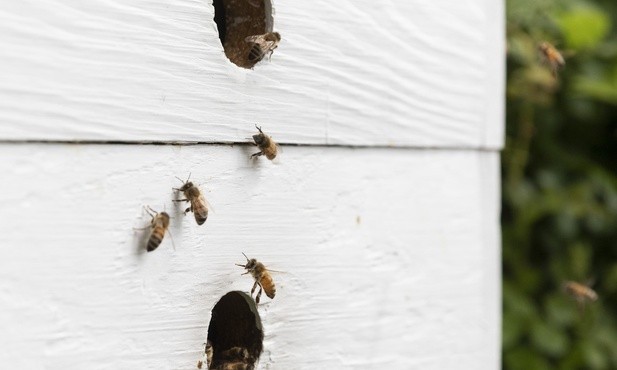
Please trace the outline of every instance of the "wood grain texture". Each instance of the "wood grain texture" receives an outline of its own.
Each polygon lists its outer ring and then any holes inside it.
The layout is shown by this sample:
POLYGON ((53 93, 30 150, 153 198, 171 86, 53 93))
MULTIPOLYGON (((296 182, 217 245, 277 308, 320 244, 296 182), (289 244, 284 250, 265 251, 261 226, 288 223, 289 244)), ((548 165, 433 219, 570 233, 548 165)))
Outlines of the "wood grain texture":
POLYGON ((262 63, 253 70, 241 70, 226 59, 218 37, 210 1, 126 0, 0 1, 0 67, 3 76, 0 85, 0 140, 78 140, 238 142, 253 132, 253 123, 261 123, 279 142, 290 143, 499 149, 503 145, 504 29, 503 0, 408 0, 274 1, 274 27, 284 37, 271 62, 262 63))
POLYGON ((287 147, 278 163, 247 161, 254 148, 243 146, 178 146, 6 144, 0 146, 2 189, 0 193, 0 299, 0 364, 11 364, 11 369, 192 369, 201 357, 212 306, 229 290, 249 291, 253 282, 234 263, 244 262, 241 251, 284 273, 275 274, 277 294, 274 300, 265 299, 260 308, 265 334, 264 351, 258 369, 499 369, 500 293, 498 192, 499 158, 494 152, 287 147), (203 226, 198 227, 190 214, 186 217, 172 203, 172 188, 191 171, 215 209, 203 226), (131 229, 148 224, 142 205, 165 209, 173 216, 171 229, 176 249, 167 237, 156 251, 146 255, 142 236, 131 229))

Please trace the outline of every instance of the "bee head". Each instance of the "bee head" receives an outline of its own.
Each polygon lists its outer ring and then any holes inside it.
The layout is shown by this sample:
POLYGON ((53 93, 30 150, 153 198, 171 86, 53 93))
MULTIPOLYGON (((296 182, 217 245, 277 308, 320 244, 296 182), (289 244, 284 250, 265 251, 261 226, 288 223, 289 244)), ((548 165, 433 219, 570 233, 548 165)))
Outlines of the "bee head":
POLYGON ((245 268, 248 270, 252 270, 256 267, 257 263, 257 260, 253 258, 251 260, 250 258, 245 266, 245 268))
POLYGON ((242 253, 245 257, 247 259, 247 263, 244 265, 240 264, 236 264, 236 265, 244 268, 250 271, 254 269, 257 264, 257 260, 253 258, 254 259, 249 259, 242 251, 242 253))
POLYGON ((272 32, 266 36, 266 39, 269 41, 274 41, 279 42, 281 39, 280 33, 276 32, 272 32))
POLYGON ((266 139, 266 136, 263 132, 261 128, 256 125, 254 126, 258 129, 259 133, 252 136, 253 138, 253 139, 257 145, 263 144, 266 139))
POLYGON ((547 52, 546 51, 551 48, 547 42, 543 42, 539 44, 538 49, 543 52, 547 52))
POLYGON ((180 189, 180 191, 186 191, 188 189, 192 188, 194 186, 192 182, 188 181, 184 183, 180 189))
POLYGON ((184 191, 194 186, 192 182, 190 182, 191 173, 189 173, 189 175, 187 179, 186 180, 182 180, 182 179, 176 176, 177 179, 181 181, 183 185, 178 189, 175 190, 184 191))
POLYGON ((200 191, 198 187, 194 186, 193 184, 189 182, 184 186, 182 187, 185 188, 181 191, 184 191, 190 198, 194 197, 198 197, 200 195, 200 191))

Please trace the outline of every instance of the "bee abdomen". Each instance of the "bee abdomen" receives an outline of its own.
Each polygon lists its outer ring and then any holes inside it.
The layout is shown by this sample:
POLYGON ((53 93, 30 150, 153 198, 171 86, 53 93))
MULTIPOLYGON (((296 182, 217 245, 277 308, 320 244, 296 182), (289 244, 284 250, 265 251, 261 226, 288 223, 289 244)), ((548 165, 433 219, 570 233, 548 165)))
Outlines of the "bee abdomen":
POLYGON ((208 211, 207 210, 203 210, 200 212, 194 212, 195 219, 198 225, 201 225, 205 223, 207 219, 208 215, 208 211))
POLYGON ((277 153, 277 149, 276 144, 275 144, 271 142, 271 145, 267 148, 264 151, 267 158, 267 159, 272 160, 276 157, 277 153))
POLYGON ((158 229, 158 228, 153 230, 147 244, 147 251, 149 252, 153 251, 158 248, 162 241, 164 236, 164 230, 158 229))
POLYGON ((275 296, 276 292, 276 288, 273 279, 269 276, 264 276, 262 279, 261 283, 267 296, 272 300, 275 296))
POLYGON ((248 58, 250 62, 256 62, 260 61, 263 57, 264 55, 261 50, 261 48, 258 44, 254 44, 252 48, 250 50, 248 58))
POLYGON ((275 298, 276 290, 274 286, 272 286, 271 289, 267 290, 265 290, 267 296, 271 299, 275 298))

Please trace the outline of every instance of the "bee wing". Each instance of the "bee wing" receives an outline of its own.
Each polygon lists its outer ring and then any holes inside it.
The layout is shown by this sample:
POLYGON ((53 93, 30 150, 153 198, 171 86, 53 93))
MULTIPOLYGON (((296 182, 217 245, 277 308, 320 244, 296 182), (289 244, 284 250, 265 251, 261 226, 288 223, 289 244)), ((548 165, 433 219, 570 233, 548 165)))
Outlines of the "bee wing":
POLYGON ((272 269, 267 268, 265 269, 269 272, 280 273, 284 274, 288 274, 288 272, 276 270, 272 270, 272 269))
POLYGON ((203 196, 201 196, 205 204, 208 209, 208 211, 215 212, 216 212, 215 210, 209 201, 203 196))
POLYGON ((271 52, 277 47, 278 43, 275 41, 265 41, 259 46, 261 46, 263 51, 266 52, 271 52))
POLYGON ((253 35, 245 38, 245 42, 247 42, 259 44, 266 42, 265 37, 265 35, 253 35))

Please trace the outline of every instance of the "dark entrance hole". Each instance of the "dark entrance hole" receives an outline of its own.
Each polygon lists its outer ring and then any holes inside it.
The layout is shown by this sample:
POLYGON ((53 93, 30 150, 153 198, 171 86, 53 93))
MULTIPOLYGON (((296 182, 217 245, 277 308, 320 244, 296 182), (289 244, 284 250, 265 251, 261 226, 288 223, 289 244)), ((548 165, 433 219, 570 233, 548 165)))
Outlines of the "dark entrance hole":
POLYGON ((256 63, 256 61, 250 61, 248 57, 252 44, 246 42, 245 38, 249 36, 260 35, 272 31, 273 27, 271 0, 213 0, 213 4, 215 12, 214 20, 216 23, 220 39, 227 57, 230 61, 239 66, 245 68, 252 68, 256 63))
POLYGON ((212 351, 212 357, 210 369, 222 369, 233 368, 250 370, 254 369, 256 363, 263 349, 263 331, 260 317, 253 299, 244 292, 232 291, 222 297, 212 310, 212 316, 208 330, 208 343, 212 351))

